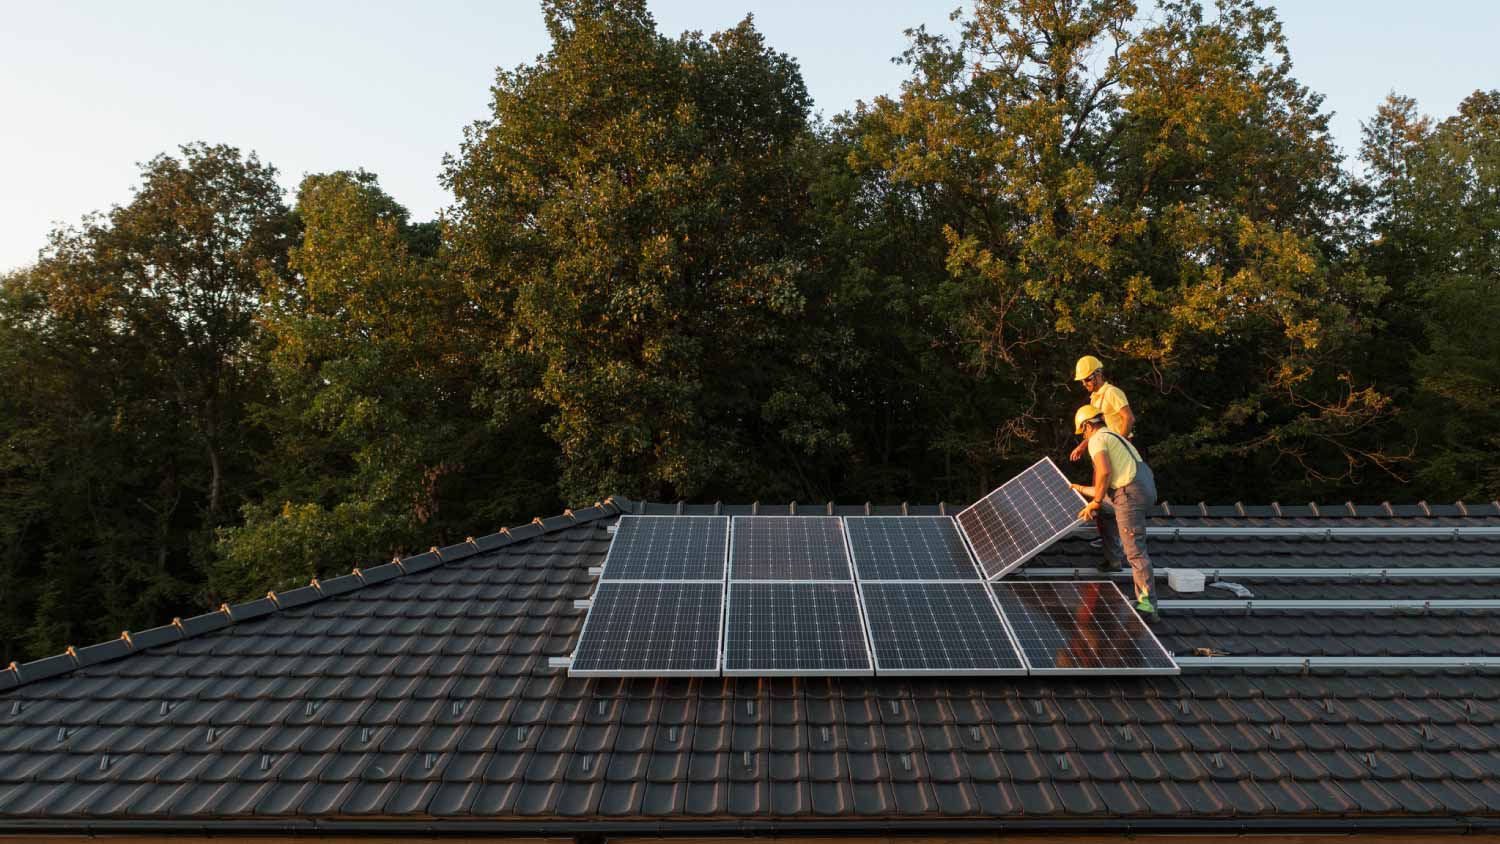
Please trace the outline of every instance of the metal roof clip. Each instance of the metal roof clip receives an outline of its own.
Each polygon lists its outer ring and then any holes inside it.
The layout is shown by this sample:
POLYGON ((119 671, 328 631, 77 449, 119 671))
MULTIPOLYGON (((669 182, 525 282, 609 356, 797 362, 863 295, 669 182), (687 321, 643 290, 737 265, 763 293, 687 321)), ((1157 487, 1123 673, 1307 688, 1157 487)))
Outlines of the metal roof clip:
POLYGON ((268 754, 262 754, 260 761, 260 771, 267 771, 270 769, 272 762, 272 757, 268 754))
POLYGON ((754 716, 755 712, 755 701, 747 699, 745 702, 745 706, 747 715, 754 716))
POLYGON ((19 700, 14 700, 12 704, 10 713, 12 717, 20 715, 23 709, 23 703, 19 700))
POLYGON ((821 738, 824 744, 829 743, 831 739, 830 728, 824 725, 821 729, 821 738))
POLYGON ((68 736, 68 730, 65 726, 61 726, 58 728, 56 742, 62 742, 66 740, 68 736))
POLYGON ((892 715, 900 715, 900 702, 893 699, 889 701, 889 708, 892 715))
POLYGON ((1068 771, 1070 768, 1069 760, 1065 754, 1058 754, 1056 758, 1059 769, 1063 771, 1068 771))
POLYGON ((607 710, 607 706, 605 700, 599 699, 597 702, 597 713, 602 716, 606 714, 607 710))
POLYGON ((211 744, 217 740, 219 733, 218 728, 213 726, 209 726, 206 731, 206 743, 211 744))
POLYGON ((976 743, 982 743, 982 730, 977 726, 971 726, 971 738, 976 743))
POLYGON ((748 750, 743 752, 742 760, 744 767, 748 770, 753 770, 753 760, 752 753, 748 750))
POLYGON ((457 716, 461 715, 466 705, 466 701, 460 700, 452 700, 451 710, 453 715, 457 716))
POLYGON ((434 768, 437 760, 437 754, 433 753, 427 753, 424 760, 424 768, 429 771, 434 768))
POLYGON ((1226 763, 1222 753, 1217 752, 1212 755, 1212 764, 1217 769, 1223 769, 1226 763))
POLYGON ((365 725, 361 730, 361 743, 368 743, 371 739, 373 735, 373 728, 365 725))
POLYGON ((109 753, 106 752, 102 754, 99 765, 99 771, 107 771, 111 765, 111 758, 109 753))
POLYGON ((592 770, 593 757, 587 755, 582 758, 582 769, 584 773, 588 773, 592 770))
POLYGON ((678 739, 678 727, 674 725, 669 727, 668 732, 668 742, 675 743, 678 739))
POLYGON ((910 754, 902 754, 901 758, 903 770, 908 771, 912 771, 912 763, 910 754))

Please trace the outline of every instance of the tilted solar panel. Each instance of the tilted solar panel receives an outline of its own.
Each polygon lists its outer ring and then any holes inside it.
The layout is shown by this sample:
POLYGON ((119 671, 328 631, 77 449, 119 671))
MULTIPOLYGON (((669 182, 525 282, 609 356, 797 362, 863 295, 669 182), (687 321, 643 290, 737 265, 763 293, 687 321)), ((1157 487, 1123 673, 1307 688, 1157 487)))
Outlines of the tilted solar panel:
POLYGON ((623 515, 607 552, 601 577, 603 581, 637 580, 723 580, 725 576, 730 519, 726 516, 647 516, 623 515))
POLYGON ((740 581, 729 584, 724 661, 724 675, 825 675, 872 674, 872 665, 853 583, 740 581))
POLYGON ((1060 538, 1078 523, 1077 515, 1085 503, 1083 497, 1071 489, 1068 480, 1049 458, 1044 458, 957 515, 957 523, 970 544, 985 576, 992 579, 1005 575, 1060 538))
POLYGON ((966 582, 861 582, 860 587, 868 624, 877 674, 1024 675, 1025 667, 992 602, 985 582, 975 580, 966 582))
POLYGON ((990 584, 1032 674, 1177 674, 1181 670, 1111 581, 1035 581, 1012 580, 990 584))
POLYGON ((974 580, 980 577, 952 518, 945 516, 866 516, 845 518, 845 524, 858 578, 863 581, 882 580, 974 580))
POLYGON ((735 516, 732 528, 730 580, 852 580, 841 518, 824 516, 735 516))
POLYGON ((716 676, 720 671, 723 595, 723 582, 601 582, 598 586, 573 655, 569 673, 575 676, 716 676))

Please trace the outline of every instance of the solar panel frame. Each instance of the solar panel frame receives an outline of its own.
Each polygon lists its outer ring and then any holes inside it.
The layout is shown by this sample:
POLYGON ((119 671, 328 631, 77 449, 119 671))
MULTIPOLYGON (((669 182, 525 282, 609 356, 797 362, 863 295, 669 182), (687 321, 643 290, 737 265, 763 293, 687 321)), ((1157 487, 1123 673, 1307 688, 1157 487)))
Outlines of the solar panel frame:
POLYGON ((574 648, 567 674, 578 677, 720 677, 723 666, 725 601, 724 582, 707 580, 671 581, 624 580, 599 583, 574 648), (717 586, 718 605, 715 643, 712 651, 714 662, 712 668, 675 669, 647 668, 616 669, 612 668, 580 668, 576 666, 591 629, 599 617, 594 610, 599 608, 602 594, 607 591, 625 591, 633 587, 659 587, 664 589, 694 586, 717 586))
POLYGON ((859 586, 862 608, 875 674, 881 676, 1027 676, 1028 667, 1018 641, 987 582, 979 579, 964 580, 894 580, 860 581, 859 586), (971 587, 981 590, 1002 631, 1016 661, 1016 667, 975 668, 885 668, 881 666, 875 632, 876 626, 869 614, 869 602, 865 593, 867 586, 875 589, 896 588, 913 585, 949 588, 960 587, 971 587))
POLYGON ((729 569, 731 525, 729 516, 713 515, 645 515, 625 514, 620 517, 620 525, 611 541, 604 560, 601 564, 600 582, 624 583, 629 582, 697 582, 701 581, 722 582, 727 578, 729 569), (659 576, 655 577, 612 577, 610 564, 617 554, 617 549, 622 547, 619 543, 619 534, 627 520, 716 520, 723 524, 723 539, 722 562, 718 572, 718 577, 696 578, 659 576))
MULTIPOLYGON (((852 558, 842 518, 837 516, 753 516, 736 515, 731 519, 728 562, 726 581, 804 581, 819 580, 852 581, 854 577, 852 558), (841 550, 843 558, 841 572, 837 560, 833 565, 833 577, 826 576, 823 572, 810 569, 807 577, 796 577, 796 571, 777 572, 772 575, 754 573, 747 576, 747 570, 759 565, 768 565, 762 562, 739 561, 736 557, 736 542, 741 535, 749 535, 750 525, 768 525, 776 524, 821 524, 834 526, 838 534, 837 548, 841 550)), ((787 562, 770 564, 786 566, 787 562)))
MULTIPOLYGON (((1045 550, 1083 522, 1075 516, 1068 524, 1054 530, 1049 537, 1012 561, 1003 563, 999 570, 991 573, 977 543, 964 523, 965 515, 989 503, 993 506, 991 500, 1007 486, 1025 477, 1043 465, 1049 466, 1065 486, 1070 483, 1059 467, 1049 457, 1043 457, 1025 470, 955 515, 954 519, 984 577, 992 582, 1003 577, 1045 550)), ((1070 488, 1069 492, 1075 497, 1080 511, 1086 502, 1083 496, 1070 488)))
POLYGON ((723 676, 872 676, 875 672, 875 662, 859 587, 853 580, 788 580, 742 579, 730 581, 726 584, 726 594, 723 615, 724 630, 720 658, 723 676), (779 669, 730 668, 730 657, 734 595, 734 587, 739 586, 752 588, 776 585, 811 586, 821 585, 844 586, 849 588, 855 604, 855 620, 859 624, 858 635, 862 643, 867 667, 859 669, 779 669))
POLYGON ((943 582, 958 582, 972 580, 983 580, 984 576, 964 535, 953 517, 944 515, 926 516, 873 516, 844 516, 846 540, 849 546, 850 557, 856 579, 863 582, 926 581, 943 582), (926 577, 914 572, 910 577, 885 577, 875 570, 875 566, 881 564, 881 559, 870 560, 868 574, 861 566, 861 554, 857 553, 854 532, 851 528, 857 524, 875 525, 888 523, 905 524, 945 524, 949 526, 958 540, 964 563, 960 567, 962 577, 926 577))
POLYGON ((1181 674, 1181 670, 1171 652, 1165 648, 1153 630, 1144 623, 1114 581, 1092 580, 1087 581, 1073 580, 990 582, 987 587, 996 600, 997 607, 1016 638, 1019 653, 1026 664, 1029 674, 1039 676, 1173 676, 1181 674), (1110 593, 1105 600, 1119 599, 1117 604, 1149 639, 1166 662, 1167 666, 1119 667, 1102 666, 1057 668, 1044 666, 1038 667, 1028 655, 1023 643, 1027 637, 1020 631, 1024 627, 1017 623, 1005 609, 1005 602, 999 599, 997 592, 1001 588, 1013 590, 1024 588, 1033 589, 1040 586, 1057 586, 1076 587, 1085 585, 1095 585, 1110 593))

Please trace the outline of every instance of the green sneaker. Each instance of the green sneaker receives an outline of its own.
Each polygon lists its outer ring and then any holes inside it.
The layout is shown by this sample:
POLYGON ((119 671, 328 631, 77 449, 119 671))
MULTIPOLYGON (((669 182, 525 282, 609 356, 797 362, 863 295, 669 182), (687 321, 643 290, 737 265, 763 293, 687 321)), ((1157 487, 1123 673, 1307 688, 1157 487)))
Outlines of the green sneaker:
POLYGON ((1155 623, 1159 621, 1160 617, 1156 608, 1149 598, 1140 598, 1135 606, 1136 611, 1146 623, 1155 623))

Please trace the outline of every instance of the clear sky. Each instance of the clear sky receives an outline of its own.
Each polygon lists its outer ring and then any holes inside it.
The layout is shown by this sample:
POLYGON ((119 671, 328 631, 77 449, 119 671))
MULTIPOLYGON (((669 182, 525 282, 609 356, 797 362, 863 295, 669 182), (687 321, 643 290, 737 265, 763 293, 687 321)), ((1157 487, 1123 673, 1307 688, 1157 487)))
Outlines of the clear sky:
MULTIPOLYGON (((85 213, 128 201, 138 175, 136 163, 194 140, 234 144, 279 167, 289 192, 305 173, 362 167, 378 174, 385 189, 424 220, 450 201, 437 181, 443 154, 457 150, 463 126, 485 115, 494 69, 529 62, 548 47, 539 6, 534 0, 362 2, 159 0, 155 2, 68 2, 6 3, 0 47, 0 272, 31 262, 55 222, 74 223, 85 213)), ((1347 154, 1357 151, 1359 127, 1390 89, 1415 97, 1424 111, 1443 117, 1474 89, 1500 87, 1500 3, 1495 0, 1282 0, 1278 5, 1292 49, 1295 72, 1304 83, 1326 95, 1337 139, 1347 154)), ((751 11, 770 45, 798 59, 818 110, 829 117, 864 99, 898 90, 904 70, 889 61, 905 47, 904 29, 920 24, 950 32, 948 13, 959 0, 924 3, 883 0, 656 0, 650 5, 663 32, 725 29, 751 11)))

